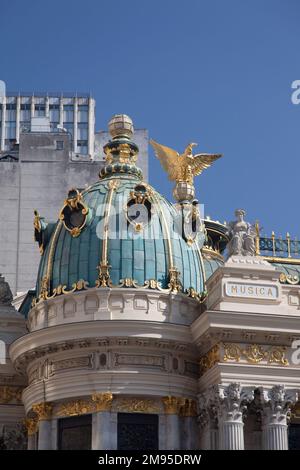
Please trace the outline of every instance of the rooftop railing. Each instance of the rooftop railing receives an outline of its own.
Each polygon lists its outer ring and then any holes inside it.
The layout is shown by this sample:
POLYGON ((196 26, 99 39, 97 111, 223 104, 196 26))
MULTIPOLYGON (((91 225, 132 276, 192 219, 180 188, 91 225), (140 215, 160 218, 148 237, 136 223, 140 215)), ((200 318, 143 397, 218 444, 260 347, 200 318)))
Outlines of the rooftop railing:
POLYGON ((292 239, 289 233, 286 233, 285 238, 281 236, 276 236, 273 230, 270 237, 266 236, 268 235, 261 236, 259 226, 256 222, 256 254, 268 257, 279 258, 300 258, 300 241, 297 240, 297 238, 292 239))
POLYGON ((16 91, 7 91, 6 93, 6 97, 14 97, 18 96, 25 97, 33 97, 31 96, 39 97, 46 97, 44 96, 53 97, 73 98, 75 97, 84 98, 88 98, 92 97, 91 93, 71 92, 36 92, 16 91))

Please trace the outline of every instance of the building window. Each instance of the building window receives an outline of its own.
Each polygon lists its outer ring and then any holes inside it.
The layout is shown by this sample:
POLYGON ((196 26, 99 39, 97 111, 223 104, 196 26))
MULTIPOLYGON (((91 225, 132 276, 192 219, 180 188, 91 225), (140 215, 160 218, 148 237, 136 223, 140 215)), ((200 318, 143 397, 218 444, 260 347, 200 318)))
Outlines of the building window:
POLYGON ((62 141, 56 141, 56 150, 63 150, 64 148, 64 142, 62 141))
POLYGON ((45 104, 41 104, 37 103, 35 105, 35 116, 39 117, 40 116, 45 116, 45 104))
POLYGON ((82 416, 66 418, 59 419, 58 424, 58 450, 91 450, 92 423, 92 415, 84 415, 82 416))
POLYGON ((88 121, 88 105, 78 105, 78 122, 85 123, 89 122, 88 121))
POLYGON ((5 117, 6 121, 15 121, 16 119, 16 105, 11 103, 7 103, 9 104, 6 104, 6 115, 5 117))
POLYGON ((59 122, 59 105, 57 104, 50 104, 49 107, 49 114, 50 122, 59 122))
POLYGON ((81 140, 87 140, 88 138, 88 127, 87 123, 78 123, 78 139, 81 140))
POLYGON ((64 105, 63 108, 63 119, 64 123, 73 123, 74 119, 74 106, 72 105, 64 105))
POLYGON ((20 121, 29 121, 31 116, 31 105, 29 104, 21 104, 20 110, 20 121))
POLYGON ((118 441, 118 450, 158 450, 158 415, 134 413, 118 413, 117 435, 118 441))
POLYGON ((5 138, 8 139, 15 139, 16 137, 16 122, 14 121, 9 121, 11 122, 6 121, 5 128, 5 138))
POLYGON ((78 153, 85 155, 88 153, 88 144, 87 140, 78 140, 77 143, 77 149, 78 153))

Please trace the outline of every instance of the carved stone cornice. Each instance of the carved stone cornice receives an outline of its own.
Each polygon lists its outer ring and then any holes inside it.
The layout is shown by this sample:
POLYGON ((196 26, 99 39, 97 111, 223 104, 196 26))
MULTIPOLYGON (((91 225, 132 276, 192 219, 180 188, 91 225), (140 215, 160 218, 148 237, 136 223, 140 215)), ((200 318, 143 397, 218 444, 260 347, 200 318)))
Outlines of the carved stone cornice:
POLYGON ((95 404, 96 410, 97 412, 104 411, 110 411, 111 409, 113 398, 113 394, 110 392, 106 392, 104 393, 94 393, 92 396, 92 400, 95 404))
POLYGON ((38 429, 38 422, 39 422, 37 418, 28 418, 24 420, 24 424, 27 430, 28 436, 35 435, 38 429))
POLYGON ((185 399, 181 397, 167 396, 166 397, 162 397, 162 402, 164 406, 165 415, 166 414, 179 414, 181 408, 185 403, 185 399))
POLYGON ((41 402, 43 403, 33 404, 32 409, 32 410, 35 414, 36 412, 37 418, 39 421, 43 420, 47 420, 51 419, 53 407, 52 403, 48 402, 41 402))

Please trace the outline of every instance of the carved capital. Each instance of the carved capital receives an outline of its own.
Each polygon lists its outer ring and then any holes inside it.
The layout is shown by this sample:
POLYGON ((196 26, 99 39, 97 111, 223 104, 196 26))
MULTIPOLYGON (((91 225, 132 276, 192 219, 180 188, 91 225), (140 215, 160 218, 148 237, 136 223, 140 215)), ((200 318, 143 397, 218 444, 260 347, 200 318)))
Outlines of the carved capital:
POLYGON ((32 407, 33 412, 36 413, 37 417, 39 421, 44 420, 48 420, 50 419, 52 415, 52 411, 53 407, 51 403, 47 402, 43 402, 45 403, 34 404, 32 407))
POLYGON ((104 411, 110 411, 113 399, 113 394, 109 392, 105 392, 107 393, 96 393, 92 395, 92 401, 95 402, 96 410, 97 412, 104 411))
POLYGON ((185 401, 184 402, 180 409, 180 415, 184 417, 193 417, 197 416, 197 405, 196 401, 192 399, 187 398, 183 400, 185 401))
POLYGON ((237 383, 232 383, 226 386, 224 385, 214 385, 209 388, 206 393, 199 396, 199 409, 200 407, 199 423, 203 426, 213 422, 215 424, 217 420, 220 421, 238 421, 242 422, 243 419, 247 410, 247 404, 251 402, 254 398, 254 388, 243 388, 237 383))
POLYGON ((164 409, 166 414, 178 414, 185 401, 184 398, 171 396, 167 396, 162 398, 163 406, 164 404, 164 409))
POLYGON ((36 418, 28 418, 24 420, 24 424, 27 430, 28 436, 34 435, 37 432, 38 428, 38 419, 36 418))
POLYGON ((262 405, 263 424, 266 425, 276 424, 280 425, 286 425, 290 417, 291 408, 298 400, 298 392, 295 390, 291 390, 285 389, 284 385, 275 385, 269 390, 264 389, 260 387, 260 393, 262 405))

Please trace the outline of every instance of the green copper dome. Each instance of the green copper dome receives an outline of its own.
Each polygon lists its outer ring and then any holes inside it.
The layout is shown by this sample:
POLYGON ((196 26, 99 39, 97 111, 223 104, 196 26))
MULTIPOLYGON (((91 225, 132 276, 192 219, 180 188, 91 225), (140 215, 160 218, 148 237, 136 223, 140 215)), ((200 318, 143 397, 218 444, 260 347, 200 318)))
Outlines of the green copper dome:
POLYGON ((182 292, 197 298, 202 298, 205 290, 203 261, 200 250, 204 237, 201 231, 192 240, 185 237, 181 229, 180 215, 181 207, 170 203, 142 179, 142 172, 134 165, 138 148, 126 135, 117 136, 104 147, 107 165, 100 171, 100 180, 82 192, 71 190, 60 213, 59 220, 56 224, 46 224, 37 214, 35 220, 35 234, 42 253, 38 276, 36 294, 38 298, 48 298, 71 291, 94 287, 125 287, 164 289, 175 292, 182 292))

